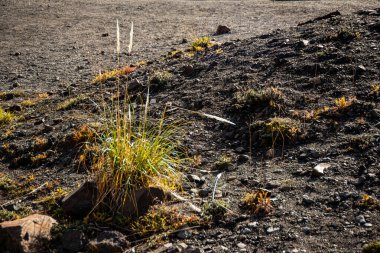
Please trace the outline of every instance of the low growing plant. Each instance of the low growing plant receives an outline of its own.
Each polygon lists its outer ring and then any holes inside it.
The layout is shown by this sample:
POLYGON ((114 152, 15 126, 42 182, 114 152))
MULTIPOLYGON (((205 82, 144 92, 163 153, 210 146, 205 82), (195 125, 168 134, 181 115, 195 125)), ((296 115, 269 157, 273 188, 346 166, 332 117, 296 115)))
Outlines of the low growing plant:
POLYGON ((272 208, 269 196, 267 191, 259 190, 258 191, 250 193, 246 193, 244 197, 241 201, 243 207, 247 209, 252 213, 256 215, 265 215, 269 213, 272 209, 272 208))
POLYGON ((4 111, 0 106, 0 125, 3 125, 8 123, 12 121, 14 118, 13 114, 9 112, 4 111))

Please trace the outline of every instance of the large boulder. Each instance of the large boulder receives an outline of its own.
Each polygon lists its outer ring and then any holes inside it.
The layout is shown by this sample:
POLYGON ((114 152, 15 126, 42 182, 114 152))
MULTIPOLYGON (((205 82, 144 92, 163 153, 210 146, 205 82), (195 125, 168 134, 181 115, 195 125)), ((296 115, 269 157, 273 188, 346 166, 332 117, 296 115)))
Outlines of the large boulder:
POLYGON ((56 220, 47 215, 34 214, 22 219, 0 223, 0 252, 25 253, 40 252, 40 248, 43 243, 51 239, 51 229, 54 224, 57 224, 56 220))

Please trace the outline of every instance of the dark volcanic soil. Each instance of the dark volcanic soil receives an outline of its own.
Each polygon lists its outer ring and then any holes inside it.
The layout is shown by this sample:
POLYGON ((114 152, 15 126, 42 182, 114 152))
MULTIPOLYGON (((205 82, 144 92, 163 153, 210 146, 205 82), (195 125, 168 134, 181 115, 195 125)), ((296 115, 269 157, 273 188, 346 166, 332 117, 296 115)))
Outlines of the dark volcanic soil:
MULTIPOLYGON (((103 85, 89 84, 98 71, 116 68, 114 22, 119 17, 123 42, 127 40, 130 20, 135 22, 135 50, 130 57, 122 53, 122 66, 144 60, 147 64, 139 66, 129 77, 129 83, 140 83, 129 92, 133 98, 146 94, 150 76, 157 71, 168 71, 174 76, 166 85, 151 87, 150 94, 152 115, 169 105, 168 118, 185 120, 182 141, 190 157, 198 157, 200 164, 190 165, 186 174, 197 175, 204 180, 204 184, 185 182, 183 195, 199 206, 211 200, 209 192, 218 173, 223 173, 218 185, 217 197, 229 204, 230 213, 218 222, 203 228, 193 229, 191 238, 181 240, 174 234, 153 245, 152 249, 169 241, 176 244, 182 241, 205 252, 360 252, 365 243, 380 240, 380 207, 367 208, 358 204, 364 194, 380 199, 380 42, 380 9, 356 12, 360 9, 375 9, 377 1, 345 2, 316 1, 254 2, 225 1, 222 5, 213 1, 149 1, 118 4, 99 1, 90 4, 84 1, 44 1, 25 3, 4 0, 1 4, 1 46, 0 57, 1 107, 16 114, 15 121, 2 126, 0 175, 20 182, 19 194, 11 194, 0 186, 0 205, 18 212, 40 212, 55 215, 46 206, 33 202, 43 194, 48 195, 59 187, 71 192, 87 175, 78 162, 81 144, 72 143, 72 132, 80 126, 100 121, 102 114, 98 107, 104 96, 109 96, 115 91, 113 79, 103 85), (231 35, 215 36, 214 46, 192 56, 167 57, 169 48, 189 49, 189 43, 180 44, 184 37, 190 41, 197 36, 213 34, 218 24, 227 24, 232 30, 231 35), (257 217, 240 208, 240 200, 244 194, 258 189, 269 190, 273 211, 263 217, 257 217), (232 121, 235 125, 200 116, 199 112, 212 114, 232 121), (33 195, 25 194, 46 182, 51 182, 51 187, 33 195), (322 175, 316 175, 312 168, 321 163, 330 165, 322 175), (267 126, 273 119, 284 123, 280 133, 267 126), (313 19, 337 9, 343 14, 317 20, 313 19), (216 166, 224 156, 232 160, 228 166, 216 166), (62 102, 72 98, 78 99, 70 106, 63 108, 62 102), (19 196, 27 196, 20 202, 11 201, 19 196)), ((147 252, 147 244, 135 243, 137 252, 147 252)), ((60 246, 57 241, 50 251, 55 253, 60 246)), ((124 53, 127 43, 122 43, 124 53)), ((58 216, 59 222, 66 220, 58 216)))

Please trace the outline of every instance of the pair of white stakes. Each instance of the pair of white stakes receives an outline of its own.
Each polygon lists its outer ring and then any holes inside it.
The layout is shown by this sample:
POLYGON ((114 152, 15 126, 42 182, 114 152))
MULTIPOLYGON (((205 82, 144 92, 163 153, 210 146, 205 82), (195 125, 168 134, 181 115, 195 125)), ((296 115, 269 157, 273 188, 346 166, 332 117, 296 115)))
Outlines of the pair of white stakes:
MULTIPOLYGON (((119 56, 120 53, 120 35, 119 22, 117 18, 116 23, 116 28, 117 42, 116 51, 119 56)), ((130 54, 132 50, 133 40, 133 32, 134 26, 132 21, 131 23, 130 35, 129 39, 128 54, 130 54)))

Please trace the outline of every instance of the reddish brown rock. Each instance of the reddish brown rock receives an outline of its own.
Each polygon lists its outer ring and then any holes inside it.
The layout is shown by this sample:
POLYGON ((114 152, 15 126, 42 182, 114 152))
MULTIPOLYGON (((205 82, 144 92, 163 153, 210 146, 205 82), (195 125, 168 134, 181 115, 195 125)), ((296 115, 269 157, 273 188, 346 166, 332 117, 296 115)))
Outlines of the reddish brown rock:
POLYGON ((53 225, 57 224, 56 220, 46 215, 35 214, 29 216, 25 218, 12 221, 7 221, 0 224, 0 239, 2 250, 14 253, 26 253, 39 252, 39 248, 44 241, 52 239, 50 232, 53 225))

